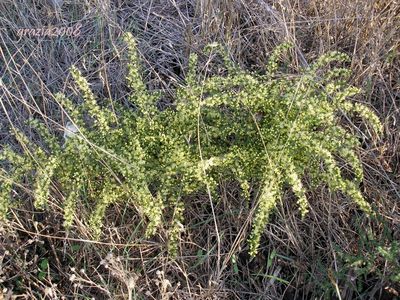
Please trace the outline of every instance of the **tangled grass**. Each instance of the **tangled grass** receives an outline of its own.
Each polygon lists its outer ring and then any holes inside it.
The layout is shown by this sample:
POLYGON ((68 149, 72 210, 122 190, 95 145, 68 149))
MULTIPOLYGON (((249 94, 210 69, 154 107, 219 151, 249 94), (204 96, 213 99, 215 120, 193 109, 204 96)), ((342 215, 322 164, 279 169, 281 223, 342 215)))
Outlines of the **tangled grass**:
MULTIPOLYGON (((68 84, 68 68, 74 63, 83 72, 100 104, 130 106, 125 82, 126 64, 123 45, 119 42, 120 32, 131 31, 136 35, 145 71, 143 76, 149 90, 164 92, 157 105, 163 109, 172 106, 176 90, 186 78, 189 52, 198 52, 200 71, 208 77, 224 73, 216 63, 216 53, 205 54, 200 51, 204 45, 217 41, 227 47, 232 58, 244 69, 265 73, 267 67, 264 63, 275 46, 288 39, 295 45, 287 67, 297 74, 323 53, 339 50, 351 56, 349 82, 363 89, 363 93, 350 97, 352 103, 363 103, 375 110, 383 124, 383 140, 366 138, 374 135, 369 126, 355 118, 340 117, 340 124, 357 135, 364 179, 359 187, 365 200, 375 205, 376 217, 368 217, 351 204, 345 194, 329 193, 325 185, 306 191, 310 210, 303 220, 294 210, 298 207, 291 189, 285 189, 269 224, 263 230, 258 253, 252 260, 247 255, 247 240, 256 206, 249 208, 239 185, 232 181, 218 182, 220 201, 210 202, 208 193, 195 193, 185 200, 184 217, 186 228, 181 234, 179 255, 170 261, 166 247, 167 228, 160 228, 151 240, 131 241, 145 225, 136 210, 120 202, 108 208, 103 223, 103 238, 94 242, 89 225, 80 221, 89 219, 90 203, 77 204, 70 231, 64 229, 62 196, 57 193, 48 199, 49 212, 44 214, 34 208, 32 197, 21 199, 22 206, 10 211, 10 223, 1 229, 0 261, 2 265, 1 283, 5 297, 20 296, 34 299, 46 296, 52 298, 70 295, 76 297, 125 298, 238 299, 321 297, 348 299, 364 299, 369 297, 392 298, 400 293, 396 277, 398 270, 399 208, 399 123, 398 86, 399 6, 393 1, 310 1, 304 4, 296 1, 222 1, 148 1, 129 3, 96 1, 64 2, 61 15, 38 5, 6 1, 0 2, 1 65, 1 143, 18 149, 15 139, 6 128, 19 128, 32 142, 47 147, 33 128, 25 125, 25 120, 33 118, 42 119, 50 133, 60 136, 64 133, 68 118, 54 98, 55 93, 61 91, 76 104, 80 102, 75 84, 68 84), (18 39, 14 34, 18 28, 31 28, 83 22, 82 36, 71 39, 18 39)), ((340 159, 336 162, 345 178, 354 179, 355 169, 340 159)), ((18 186, 11 192, 14 199, 34 192, 18 186)), ((258 199, 259 186, 250 181, 250 198, 258 199)), ((255 113, 254 117, 259 122, 265 120, 263 115, 255 113)), ((312 186, 311 178, 305 177, 303 184, 312 186)))

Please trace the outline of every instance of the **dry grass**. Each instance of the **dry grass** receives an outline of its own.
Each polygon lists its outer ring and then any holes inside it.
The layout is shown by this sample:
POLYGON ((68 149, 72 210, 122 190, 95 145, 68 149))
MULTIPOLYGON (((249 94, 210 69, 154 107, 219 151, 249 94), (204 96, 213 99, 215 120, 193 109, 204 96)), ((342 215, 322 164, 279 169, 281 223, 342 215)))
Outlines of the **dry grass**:
MULTIPOLYGON (((15 126, 32 135, 24 120, 33 117, 42 117, 55 132, 61 134, 64 122, 60 109, 53 97, 54 92, 63 91, 76 98, 67 72, 72 63, 77 65, 89 79, 99 99, 110 98, 119 103, 126 100, 124 45, 120 41, 120 32, 131 31, 136 36, 146 67, 146 78, 151 88, 165 91, 164 106, 171 102, 174 87, 184 78, 189 52, 201 50, 207 43, 217 41, 227 46, 233 58, 244 67, 261 71, 271 49, 286 39, 296 44, 296 58, 292 64, 300 69, 319 55, 330 50, 338 50, 351 54, 352 83, 365 89, 364 95, 354 100, 367 103, 378 113, 386 128, 383 140, 369 142, 365 140, 361 154, 366 175, 363 185, 364 194, 377 208, 381 215, 380 220, 372 220, 363 215, 343 195, 330 195, 323 187, 311 196, 311 213, 303 220, 295 213, 292 195, 288 192, 270 225, 266 229, 260 254, 252 261, 247 255, 246 240, 250 223, 247 204, 242 198, 235 183, 221 182, 221 200, 214 204, 215 218, 207 195, 196 195, 187 200, 186 230, 182 238, 180 256, 174 260, 167 256, 165 236, 161 234, 152 240, 139 239, 134 231, 140 222, 130 207, 117 206, 109 210, 103 239, 99 242, 91 241, 86 227, 80 221, 68 234, 61 226, 60 202, 52 201, 50 213, 35 211, 29 197, 13 213, 12 221, 0 229, 0 299, 68 299, 236 299, 391 299, 400 295, 400 286, 389 279, 392 266, 379 255, 372 255, 378 245, 384 246, 395 240, 400 240, 400 18, 400 5, 399 1, 331 0, 288 1, 242 0, 152 0, 126 1, 119 0, 65 1, 60 12, 53 11, 41 1, 19 1, 3 0, 0 4, 0 137, 1 145, 15 143, 7 128, 15 126), (50 38, 17 38, 17 28, 34 28, 51 25, 68 26, 82 21, 82 35, 78 37, 50 38), (373 259, 373 268, 364 275, 356 272, 361 269, 347 264, 343 255, 373 259)), ((356 129, 363 125, 343 120, 356 129)))

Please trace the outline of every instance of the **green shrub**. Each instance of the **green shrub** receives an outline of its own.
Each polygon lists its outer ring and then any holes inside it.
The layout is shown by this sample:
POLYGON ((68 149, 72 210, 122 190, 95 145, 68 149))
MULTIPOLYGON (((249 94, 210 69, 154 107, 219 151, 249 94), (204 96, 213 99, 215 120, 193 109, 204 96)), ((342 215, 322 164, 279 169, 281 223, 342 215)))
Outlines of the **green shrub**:
MULTIPOLYGON (((148 91, 141 77, 135 41, 129 33, 124 38, 128 45, 129 64, 127 80, 132 92, 128 99, 136 108, 130 109, 117 104, 99 105, 81 73, 74 67, 71 72, 85 102, 77 106, 60 93, 56 98, 68 114, 77 131, 69 133, 64 146, 38 121, 31 122, 47 143, 45 149, 32 142, 21 132, 15 130, 15 135, 24 148, 23 154, 6 147, 0 157, 6 164, 3 170, 0 205, 1 216, 5 219, 10 203, 10 192, 19 181, 32 188, 36 208, 41 209, 46 207, 49 197, 58 195, 55 190, 63 192, 65 226, 70 227, 73 222, 76 203, 84 198, 95 206, 87 221, 95 236, 100 236, 102 223, 107 207, 117 202, 131 202, 147 222, 146 236, 152 236, 160 226, 168 226, 170 252, 176 254, 179 235, 183 227, 184 197, 208 187, 215 196, 219 179, 237 179, 248 199, 250 182, 256 183, 260 190, 249 243, 250 255, 256 254, 262 232, 286 185, 290 186, 298 199, 298 204, 302 217, 308 212, 307 192, 302 180, 305 174, 316 184, 326 183, 332 191, 341 191, 353 199, 364 212, 372 213, 371 207, 361 194, 358 186, 363 177, 361 164, 356 152, 359 142, 355 135, 341 127, 338 121, 339 112, 356 113, 367 119, 377 133, 382 130, 377 116, 360 104, 347 101, 348 97, 359 93, 358 89, 346 84, 349 74, 348 69, 327 67, 334 62, 345 62, 348 56, 335 52, 323 56, 299 75, 280 75, 278 63, 281 55, 291 47, 287 44, 280 45, 271 56, 265 76, 244 71, 233 64, 222 51, 228 75, 203 77, 197 70, 197 55, 191 55, 185 84, 176 90, 175 104, 173 108, 158 110, 156 104, 160 95, 148 91), (339 156, 351 165, 355 180, 343 178, 337 162, 339 156)), ((212 44, 207 51, 221 49, 212 44)))
POLYGON ((345 281, 347 276, 345 275, 353 271, 357 290, 359 292, 366 288, 363 284, 368 287, 368 280, 378 278, 383 281, 393 284, 400 284, 400 243, 393 236, 388 224, 383 223, 379 224, 384 228, 382 235, 380 236, 373 231, 371 227, 367 227, 357 228, 357 244, 354 248, 353 253, 346 253, 337 246, 338 257, 338 261, 341 265, 340 272, 338 272, 337 277, 345 281), (369 275, 374 274, 374 276, 369 275))
MULTIPOLYGON (((318 286, 315 290, 320 291, 324 291, 328 299, 335 298, 338 292, 337 287, 341 287, 340 290, 347 290, 346 294, 356 293, 358 299, 366 299, 377 286, 384 286, 389 295, 391 289, 396 289, 400 282, 400 244, 396 236, 396 228, 381 215, 371 221, 363 222, 363 218, 356 218, 354 223, 353 242, 349 247, 343 247, 334 243, 333 248, 336 254, 337 266, 335 270, 320 261, 319 268, 318 286)), ((310 279, 308 280, 315 280, 316 278, 310 279)))

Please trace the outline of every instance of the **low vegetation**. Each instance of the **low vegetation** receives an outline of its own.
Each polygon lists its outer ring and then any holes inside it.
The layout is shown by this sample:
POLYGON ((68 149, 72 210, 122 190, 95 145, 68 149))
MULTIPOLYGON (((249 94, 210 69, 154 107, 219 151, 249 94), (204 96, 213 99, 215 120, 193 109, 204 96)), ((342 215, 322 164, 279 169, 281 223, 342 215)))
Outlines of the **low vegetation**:
MULTIPOLYGON (((84 45, 98 50, 99 54, 67 67, 62 84, 47 91, 47 96, 28 93, 33 99, 21 99, 22 107, 17 114, 13 96, 33 88, 38 83, 25 83, 24 70, 14 71, 19 65, 6 64, 0 87, 3 91, 4 133, 0 155, 1 170, 0 183, 0 285, 3 289, 0 299, 16 297, 40 298, 179 299, 264 299, 333 298, 344 299, 387 298, 399 296, 400 268, 399 256, 398 163, 395 152, 398 147, 398 95, 392 77, 397 67, 396 36, 383 22, 381 35, 390 38, 390 50, 375 59, 383 64, 375 71, 384 77, 376 77, 371 70, 376 65, 364 66, 356 47, 377 42, 379 37, 358 33, 359 41, 342 45, 338 36, 334 45, 324 39, 323 23, 316 25, 315 37, 306 36, 307 28, 301 22, 292 34, 290 26, 302 20, 288 20, 287 10, 311 14, 289 5, 274 7, 259 0, 258 11, 239 16, 230 2, 220 6, 199 0, 198 6, 179 8, 182 23, 185 10, 195 22, 202 21, 197 37, 185 36, 185 43, 196 42, 171 58, 171 49, 149 58, 149 53, 141 54, 141 48, 151 36, 141 26, 132 28, 125 20, 117 35, 104 38, 96 45, 84 45), (275 21, 275 29, 282 35, 273 46, 262 41, 266 33, 258 27, 250 48, 240 49, 253 34, 240 26, 260 21, 264 13, 275 21), (112 66, 115 60, 121 60, 124 76, 111 76, 98 65, 112 66), (88 69, 97 71, 102 83, 100 88, 88 69), (322 51, 312 52, 318 40, 322 51), (223 17, 217 14, 217 8, 226 12, 223 17), (219 22, 220 32, 211 22, 219 22), (236 41, 237 33, 245 34, 236 41)), ((372 8, 378 11, 396 24, 395 8, 389 4, 372 8)), ((7 44, 0 54, 5 61, 18 61, 21 50, 10 56, 15 46, 7 44)), ((308 22, 327 20, 309 16, 308 22)), ((347 30, 362 29, 351 23, 347 30)), ((148 15, 148 26, 157 26, 148 15)), ((249 10, 251 4, 235 3, 249 10)), ((88 27, 79 23, 83 35, 88 27)), ((315 12, 323 13, 316 1, 315 12)))

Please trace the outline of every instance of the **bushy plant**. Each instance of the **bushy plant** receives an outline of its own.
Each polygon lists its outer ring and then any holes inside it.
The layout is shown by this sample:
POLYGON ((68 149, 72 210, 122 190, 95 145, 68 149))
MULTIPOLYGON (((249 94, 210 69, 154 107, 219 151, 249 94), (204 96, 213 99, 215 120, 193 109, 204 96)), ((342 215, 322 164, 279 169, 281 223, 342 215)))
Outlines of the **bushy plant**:
MULTIPOLYGON (((161 111, 156 106, 160 94, 148 91, 140 73, 140 65, 134 38, 129 33, 124 38, 128 46, 129 64, 127 82, 132 91, 128 100, 136 107, 128 108, 119 104, 99 105, 86 80, 74 66, 71 72, 84 100, 81 105, 75 105, 61 93, 55 97, 68 114, 74 129, 63 146, 38 120, 32 123, 47 143, 45 149, 32 142, 21 132, 15 130, 15 136, 25 148, 23 154, 6 147, 0 158, 7 163, 2 171, 0 209, 1 216, 5 219, 10 203, 10 194, 15 184, 22 182, 32 188, 36 208, 45 208, 51 196, 57 197, 56 190, 63 193, 65 227, 73 225, 76 203, 84 198, 95 206, 87 222, 97 237, 101 234, 102 220, 108 207, 117 202, 131 202, 147 222, 146 234, 151 237, 160 226, 168 226, 170 252, 176 254, 179 235, 183 227, 184 197, 207 188, 215 195, 219 179, 233 179, 239 182, 246 197, 250 198, 249 192, 250 182, 255 183, 260 191, 249 241, 250 254, 255 256, 263 230, 286 185, 290 186, 297 198, 300 211, 303 216, 308 212, 308 205, 303 178, 306 174, 317 184, 325 183, 333 191, 341 191, 354 200, 363 211, 371 215, 372 209, 359 190, 359 184, 363 176, 361 163, 357 155, 358 138, 339 124, 340 112, 358 114, 367 119, 377 133, 381 132, 381 126, 377 116, 364 106, 347 100, 360 91, 346 83, 350 72, 344 68, 328 68, 331 63, 348 61, 347 55, 335 52, 323 56, 299 75, 285 75, 279 73, 280 56, 291 47, 287 44, 280 45, 271 56, 263 75, 241 70, 221 51, 227 70, 225 75, 205 76, 197 71, 197 56, 192 53, 185 83, 176 90, 175 106, 161 111), (352 166, 354 180, 343 177, 337 162, 339 156, 352 166)), ((214 51, 218 46, 210 45, 209 51, 214 51)))
POLYGON ((327 267, 320 263, 320 271, 321 275, 318 279, 318 288, 315 290, 323 290, 329 299, 334 298, 338 291, 338 286, 341 287, 339 291, 347 290, 346 295, 353 293, 360 299, 367 298, 377 286, 385 286, 385 291, 389 294, 396 290, 400 282, 400 244, 396 236, 396 228, 381 216, 379 216, 372 221, 365 223, 360 220, 365 218, 356 219, 354 223, 354 242, 348 247, 343 247, 333 244, 333 248, 337 256, 337 267, 334 271, 330 266, 327 267), (380 226, 377 230, 375 226, 380 226))
MULTIPOLYGON (((380 237, 375 234, 369 227, 360 229, 357 245, 354 250, 354 253, 346 253, 338 248, 339 260, 342 265, 341 272, 336 275, 345 277, 345 272, 349 273, 351 270, 354 271, 357 282, 358 285, 367 282, 368 275, 375 274, 372 278, 379 278, 383 281, 387 281, 393 283, 400 283, 400 263, 399 259, 400 255, 400 243, 390 235, 390 232, 386 232, 380 237)), ((357 286, 358 290, 362 290, 361 286, 357 286)))

